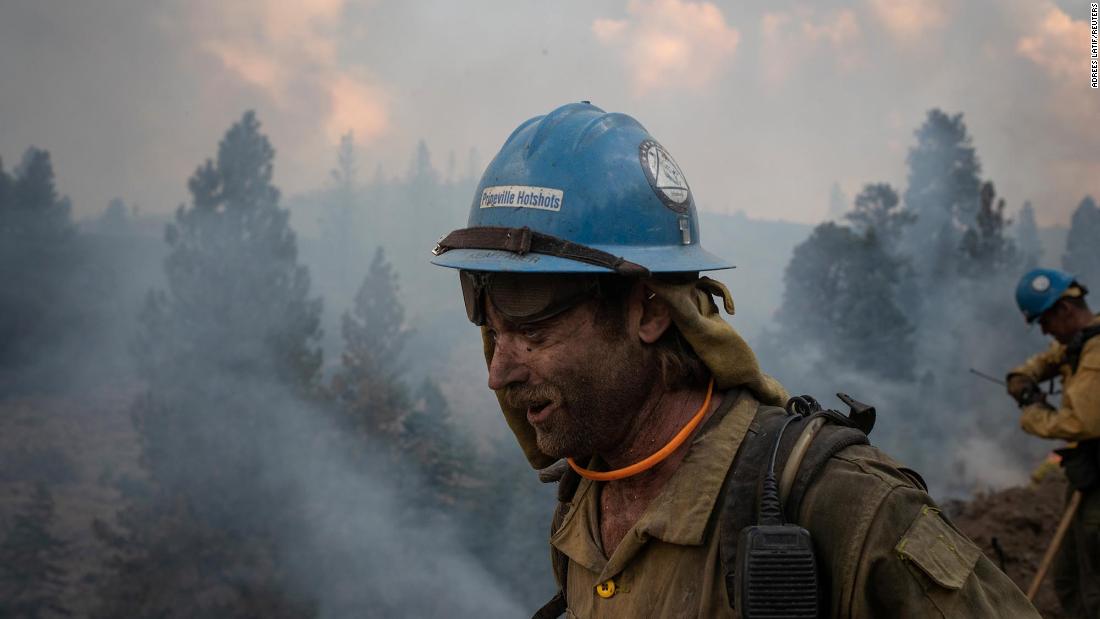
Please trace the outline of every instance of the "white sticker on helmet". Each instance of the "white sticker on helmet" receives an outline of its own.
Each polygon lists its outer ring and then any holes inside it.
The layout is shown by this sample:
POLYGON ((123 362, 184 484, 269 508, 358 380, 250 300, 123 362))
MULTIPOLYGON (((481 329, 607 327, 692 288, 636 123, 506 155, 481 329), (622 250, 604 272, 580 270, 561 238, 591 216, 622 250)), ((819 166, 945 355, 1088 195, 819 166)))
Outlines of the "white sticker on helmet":
POLYGON ((1045 275, 1039 275, 1032 280, 1031 285, 1032 289, 1037 292, 1045 292, 1051 287, 1051 280, 1045 275))
POLYGON ((691 204, 691 193, 683 173, 671 156, 660 144, 653 140, 644 140, 639 147, 639 158, 646 176, 657 195, 666 206, 674 211, 682 214, 687 212, 691 204))
POLYGON ((563 202, 563 190, 531 186, 513 186, 495 186, 485 188, 482 193, 480 203, 480 208, 510 207, 515 208, 531 208, 552 211, 559 211, 563 202))

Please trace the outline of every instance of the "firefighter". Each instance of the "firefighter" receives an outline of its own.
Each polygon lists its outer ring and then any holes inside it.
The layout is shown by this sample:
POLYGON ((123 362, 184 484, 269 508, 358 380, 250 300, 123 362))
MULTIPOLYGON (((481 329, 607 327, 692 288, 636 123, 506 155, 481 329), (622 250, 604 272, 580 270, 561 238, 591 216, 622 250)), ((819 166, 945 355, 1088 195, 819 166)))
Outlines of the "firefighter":
POLYGON ((1063 608, 1074 617, 1100 618, 1100 492, 1097 488, 1100 481, 1100 337, 1100 316, 1094 315, 1085 300, 1088 290, 1071 274, 1052 269, 1035 269, 1024 275, 1017 286, 1016 301, 1027 323, 1038 322, 1044 334, 1054 339, 1050 347, 1011 371, 1006 380, 1008 392, 1021 406, 1021 426, 1024 431, 1039 437, 1068 441, 1068 445, 1058 451, 1071 490, 1081 490, 1080 505, 1056 557, 1054 567, 1054 586, 1063 608), (1062 396, 1058 409, 1048 403, 1038 384, 1057 377, 1062 379, 1062 396))
POLYGON ((443 236, 434 250, 433 263, 457 270, 469 321, 481 327, 489 385, 530 464, 545 476, 563 470, 549 544, 560 591, 536 617, 752 617, 761 607, 788 617, 1039 617, 1020 590, 942 515, 917 475, 867 443, 868 406, 851 418, 821 410, 809 398, 790 399, 782 385, 762 372, 749 345, 719 314, 719 305, 732 315, 733 299, 724 285, 699 273, 733 267, 728 261, 702 248, 694 196, 676 160, 634 118, 579 102, 521 123, 486 169, 472 202, 467 227, 443 236), (748 543, 787 544, 799 552, 775 557, 813 557, 796 569, 768 572, 745 550, 748 543), (793 536, 738 535, 764 531, 765 518, 793 536))

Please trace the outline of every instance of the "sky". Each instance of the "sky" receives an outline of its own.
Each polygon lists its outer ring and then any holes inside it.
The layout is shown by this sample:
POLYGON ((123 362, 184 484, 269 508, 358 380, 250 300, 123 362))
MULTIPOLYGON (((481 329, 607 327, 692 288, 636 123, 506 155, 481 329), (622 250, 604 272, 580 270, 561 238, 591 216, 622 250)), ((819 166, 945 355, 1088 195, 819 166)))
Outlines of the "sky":
POLYGON ((277 151, 276 182, 289 196, 329 184, 340 135, 352 130, 364 177, 402 175, 422 138, 442 171, 481 170, 519 122, 579 99, 638 119, 678 160, 702 210, 812 223, 825 219, 834 182, 851 199, 865 183, 883 181, 904 189, 906 153, 928 108, 964 114, 984 169, 1012 211, 1030 199, 1041 225, 1065 225, 1083 195, 1100 196, 1100 91, 1089 86, 1089 2, 1041 0, 879 0, 734 3, 679 0, 533 1, 238 0, 60 1, 0 0, 0 157, 8 171, 31 144, 51 151, 61 191, 71 197, 77 218, 99 214, 115 196, 150 213, 168 212, 187 199, 186 180, 245 109, 255 109, 277 151))

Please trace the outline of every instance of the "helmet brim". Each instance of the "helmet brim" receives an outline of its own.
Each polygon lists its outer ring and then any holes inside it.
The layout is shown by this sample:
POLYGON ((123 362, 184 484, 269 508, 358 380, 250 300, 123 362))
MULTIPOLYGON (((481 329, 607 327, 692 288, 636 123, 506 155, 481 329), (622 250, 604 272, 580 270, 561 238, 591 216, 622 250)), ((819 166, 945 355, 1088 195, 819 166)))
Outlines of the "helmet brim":
MULTIPOLYGON (((431 259, 431 263, 439 266, 472 271, 548 273, 614 273, 611 269, 552 255, 530 253, 521 256, 512 252, 500 250, 452 249, 431 259)), ((592 245, 591 247, 604 251, 649 268, 651 273, 667 273, 709 271, 735 268, 733 264, 695 245, 672 248, 665 246, 654 247, 614 245, 592 245)))

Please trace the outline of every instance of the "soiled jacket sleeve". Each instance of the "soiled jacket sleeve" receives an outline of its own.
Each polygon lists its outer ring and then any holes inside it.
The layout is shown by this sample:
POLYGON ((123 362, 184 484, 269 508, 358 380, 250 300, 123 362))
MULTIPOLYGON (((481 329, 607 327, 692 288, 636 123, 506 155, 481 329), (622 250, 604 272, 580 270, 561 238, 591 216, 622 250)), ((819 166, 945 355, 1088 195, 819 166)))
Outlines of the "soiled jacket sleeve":
POLYGON ((1023 409, 1020 423, 1024 431, 1040 437, 1063 439, 1073 441, 1100 438, 1100 336, 1088 341, 1082 352, 1077 371, 1063 380, 1063 392, 1060 407, 1056 410, 1041 403, 1029 405, 1023 409))
POLYGON ((806 494, 801 509, 801 522, 813 535, 819 557, 830 575, 830 617, 868 619, 879 617, 906 618, 952 617, 1039 619, 1039 615, 1017 586, 943 516, 932 499, 898 464, 872 446, 861 445, 847 448, 832 458, 806 494))
POLYGON ((1059 370, 1065 351, 1065 347, 1055 341, 1048 349, 1033 356, 1022 364, 1014 368, 1008 373, 1007 378, 1017 375, 1022 375, 1030 378, 1037 383, 1054 378, 1059 375, 1059 370))

